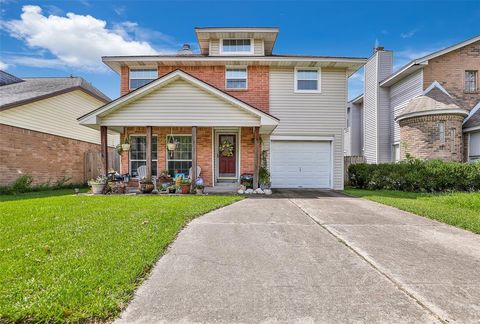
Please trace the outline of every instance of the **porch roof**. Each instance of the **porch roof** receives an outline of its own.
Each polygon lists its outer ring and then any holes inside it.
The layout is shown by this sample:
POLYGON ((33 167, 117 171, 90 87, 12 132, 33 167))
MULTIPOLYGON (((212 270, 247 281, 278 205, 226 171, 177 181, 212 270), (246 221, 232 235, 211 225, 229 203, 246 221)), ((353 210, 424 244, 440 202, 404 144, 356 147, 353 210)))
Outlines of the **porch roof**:
POLYGON ((79 118, 80 124, 94 128, 101 126, 107 126, 113 129, 132 126, 198 126, 202 127, 229 126, 259 126, 262 133, 270 133, 278 125, 279 119, 243 101, 238 99, 219 89, 181 70, 176 70, 143 86, 79 118))

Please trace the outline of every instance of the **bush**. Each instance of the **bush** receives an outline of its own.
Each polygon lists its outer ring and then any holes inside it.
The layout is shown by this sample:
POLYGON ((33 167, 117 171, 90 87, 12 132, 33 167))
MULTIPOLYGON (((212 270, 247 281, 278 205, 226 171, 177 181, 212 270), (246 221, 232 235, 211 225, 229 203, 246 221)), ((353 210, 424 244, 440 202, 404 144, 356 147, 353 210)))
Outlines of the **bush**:
POLYGON ((0 186, 0 194, 15 194, 29 192, 60 189, 77 188, 84 187, 84 184, 77 184, 69 183, 71 177, 62 177, 57 180, 53 182, 50 180, 47 182, 42 184, 32 185, 33 179, 32 175, 23 175, 19 177, 13 182, 9 185, 5 186, 0 186))
POLYGON ((350 185, 356 188, 377 190, 381 189, 420 192, 470 191, 475 191, 480 190, 480 163, 470 163, 448 162, 437 160, 428 160, 409 159, 397 163, 373 164, 354 164, 349 166, 349 181, 350 185))

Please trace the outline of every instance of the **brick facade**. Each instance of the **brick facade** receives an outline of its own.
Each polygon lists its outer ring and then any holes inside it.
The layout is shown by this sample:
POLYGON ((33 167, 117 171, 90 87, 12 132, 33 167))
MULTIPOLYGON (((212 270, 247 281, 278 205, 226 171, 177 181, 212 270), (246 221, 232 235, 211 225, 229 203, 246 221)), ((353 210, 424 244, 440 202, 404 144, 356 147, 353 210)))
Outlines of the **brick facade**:
POLYGON ((27 174, 33 176, 34 184, 41 184, 50 181, 56 181, 64 176, 71 177, 70 183, 83 183, 85 166, 84 157, 84 152, 100 152, 100 145, 49 134, 16 127, 0 124, 0 163, 0 185, 6 185, 16 180, 19 176, 27 174))
MULTIPOLYGON (((201 167, 202 171, 201 176, 204 180, 206 186, 212 186, 212 180, 214 171, 213 164, 213 129, 209 127, 197 127, 197 165, 201 167)), ((167 135, 171 133, 178 135, 189 135, 192 131, 190 127, 153 127, 153 135, 157 135, 157 154, 158 158, 157 167, 157 174, 167 168, 167 152, 166 145, 167 135)), ((241 145, 241 162, 240 173, 253 173, 254 167, 254 154, 253 133, 252 128, 242 128, 240 141, 241 145)), ((146 134, 146 127, 130 127, 125 129, 125 133, 121 134, 122 139, 125 135, 146 134)), ((129 154, 124 153, 121 157, 121 174, 129 173, 129 154)))
MULTIPOLYGON (((158 66, 158 73, 159 77, 177 69, 180 69, 206 82, 251 105, 268 113, 269 109, 269 66, 248 66, 248 89, 244 90, 226 90, 225 85, 225 66, 221 65, 216 66, 158 66)), ((129 71, 127 66, 122 66, 121 71, 121 96, 129 92, 129 71)))
POLYGON ((423 69, 423 88, 425 89, 432 84, 432 82, 437 81, 459 102, 462 108, 469 110, 473 108, 480 100, 480 92, 472 93, 464 93, 464 79, 466 70, 477 70, 480 74, 480 40, 467 46, 440 56, 429 61, 427 65, 423 69))
POLYGON ((463 161, 463 143, 462 124, 464 117, 457 115, 432 115, 428 116, 416 117, 399 121, 400 127, 400 152, 402 160, 409 154, 416 158, 425 159, 439 159, 447 161, 463 161), (445 142, 441 144, 438 126, 439 122, 445 122, 445 142))

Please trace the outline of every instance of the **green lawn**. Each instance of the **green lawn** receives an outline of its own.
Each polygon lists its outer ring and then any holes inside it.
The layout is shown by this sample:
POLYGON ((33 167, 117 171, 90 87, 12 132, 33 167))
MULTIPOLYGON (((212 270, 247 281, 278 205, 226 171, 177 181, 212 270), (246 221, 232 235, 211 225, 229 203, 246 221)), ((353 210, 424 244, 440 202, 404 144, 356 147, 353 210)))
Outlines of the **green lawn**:
POLYGON ((89 321, 109 319, 117 315, 131 298, 134 290, 155 262, 185 224, 194 217, 242 199, 230 196, 103 196, 89 197, 72 195, 73 190, 58 190, 47 192, 38 192, 12 196, 0 196, 0 314, 0 322, 26 321, 33 322, 70 322, 88 319, 89 321))
POLYGON ((344 191, 348 194, 364 198, 407 211, 458 227, 480 234, 480 193, 459 193, 429 194, 381 190, 375 191, 355 189, 347 189, 344 191))

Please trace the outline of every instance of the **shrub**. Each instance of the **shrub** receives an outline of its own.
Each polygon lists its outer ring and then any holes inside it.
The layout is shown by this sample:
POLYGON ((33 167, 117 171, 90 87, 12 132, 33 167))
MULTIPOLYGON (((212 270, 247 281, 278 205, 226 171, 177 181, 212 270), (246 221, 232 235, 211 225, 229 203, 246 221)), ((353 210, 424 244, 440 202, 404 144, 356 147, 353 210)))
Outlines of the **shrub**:
POLYGON ((349 181, 351 186, 363 189, 378 189, 422 192, 466 191, 473 191, 480 190, 480 163, 470 163, 446 162, 439 160, 430 160, 426 161, 417 159, 409 159, 397 163, 373 164, 354 164, 349 167, 349 181))
POLYGON ((83 184, 77 184, 69 183, 71 178, 64 176, 53 182, 50 179, 47 183, 32 185, 33 181, 33 177, 30 175, 23 175, 19 177, 13 182, 9 185, 5 186, 0 186, 0 194, 13 194, 29 192, 48 190, 57 189, 78 188, 86 186, 83 184))

